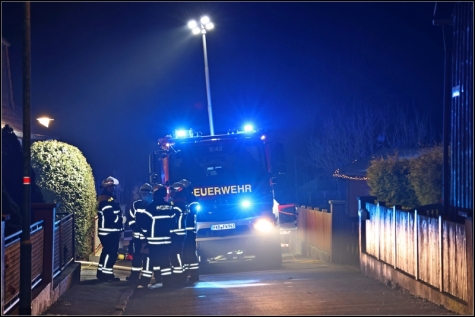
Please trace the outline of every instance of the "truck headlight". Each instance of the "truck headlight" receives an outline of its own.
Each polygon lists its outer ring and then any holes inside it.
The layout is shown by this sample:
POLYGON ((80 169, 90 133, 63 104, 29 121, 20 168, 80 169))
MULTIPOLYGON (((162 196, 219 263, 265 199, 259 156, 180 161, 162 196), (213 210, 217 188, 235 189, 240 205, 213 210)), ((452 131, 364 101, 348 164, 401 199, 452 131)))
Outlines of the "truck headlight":
POLYGON ((262 218, 262 219, 257 220, 253 225, 256 230, 265 233, 267 233, 272 231, 274 226, 272 222, 270 220, 262 218))

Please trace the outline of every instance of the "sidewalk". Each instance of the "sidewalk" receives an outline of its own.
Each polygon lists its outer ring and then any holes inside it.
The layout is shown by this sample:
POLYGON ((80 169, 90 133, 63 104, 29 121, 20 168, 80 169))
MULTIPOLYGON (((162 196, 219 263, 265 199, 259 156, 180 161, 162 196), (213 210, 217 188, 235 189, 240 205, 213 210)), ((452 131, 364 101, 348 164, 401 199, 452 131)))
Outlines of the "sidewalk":
POLYGON ((125 279, 130 273, 131 261, 118 261, 114 267, 114 274, 121 279, 120 282, 99 282, 96 278, 97 263, 91 262, 81 262, 80 282, 76 284, 63 295, 50 307, 41 315, 121 315, 124 310, 128 300, 132 295, 135 287, 125 279))

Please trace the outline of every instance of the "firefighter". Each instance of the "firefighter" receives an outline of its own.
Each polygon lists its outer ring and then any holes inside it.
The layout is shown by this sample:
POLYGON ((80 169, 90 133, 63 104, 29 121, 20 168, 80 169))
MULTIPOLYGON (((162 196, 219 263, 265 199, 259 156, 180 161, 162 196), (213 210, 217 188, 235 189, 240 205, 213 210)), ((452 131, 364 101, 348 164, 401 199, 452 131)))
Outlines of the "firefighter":
POLYGON ((133 202, 128 214, 127 215, 128 224, 132 230, 132 237, 129 250, 131 250, 132 260, 131 269, 131 273, 126 279, 130 281, 135 281, 139 280, 140 274, 142 270, 144 255, 140 252, 141 250, 142 242, 145 242, 145 236, 141 232, 141 231, 136 224, 136 215, 138 211, 144 211, 147 206, 151 203, 153 199, 152 192, 152 187, 149 183, 145 183, 140 187, 139 191, 141 198, 133 202))
POLYGON ((183 249, 184 243, 186 236, 185 222, 187 213, 187 202, 183 190, 184 186, 178 182, 170 186, 170 195, 172 200, 171 204, 176 207, 179 212, 177 221, 178 227, 175 231, 172 237, 173 242, 172 245, 171 255, 173 278, 174 283, 179 285, 185 283, 187 278, 186 274, 184 274, 183 259, 183 249))
POLYGON ((98 216, 98 235, 103 248, 100 257, 96 275, 99 280, 104 281, 120 281, 120 278, 114 276, 113 271, 113 267, 117 259, 120 239, 123 231, 123 218, 119 203, 114 196, 114 192, 115 186, 119 184, 118 180, 110 176, 103 180, 101 186, 104 190, 97 200, 98 216))
POLYGON ((145 286, 149 284, 153 274, 157 282, 161 280, 163 287, 168 287, 172 286, 172 271, 170 261, 170 250, 172 243, 172 233, 178 228, 177 219, 177 210, 163 199, 167 196, 167 188, 160 184, 153 186, 153 201, 143 210, 138 211, 137 216, 137 224, 148 243, 142 245, 142 249, 147 248, 148 250, 139 284, 145 286))
POLYGON ((183 261, 185 273, 188 277, 188 282, 192 283, 199 281, 199 261, 197 251, 196 239, 197 223, 196 223, 198 203, 196 197, 193 193, 193 188, 191 184, 188 180, 184 179, 180 182, 183 186, 183 190, 187 205, 187 213, 185 223, 186 235, 183 248, 183 261))

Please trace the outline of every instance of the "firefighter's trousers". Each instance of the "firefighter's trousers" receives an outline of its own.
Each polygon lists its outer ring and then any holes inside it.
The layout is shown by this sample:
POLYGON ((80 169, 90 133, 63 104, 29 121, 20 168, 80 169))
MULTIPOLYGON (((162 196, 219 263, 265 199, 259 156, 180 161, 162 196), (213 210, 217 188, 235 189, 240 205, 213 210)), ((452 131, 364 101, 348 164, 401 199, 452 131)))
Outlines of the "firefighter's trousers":
POLYGON ((143 254, 141 252, 142 242, 146 240, 141 240, 138 238, 132 238, 130 243, 131 245, 130 251, 132 252, 133 257, 131 265, 131 271, 130 278, 136 280, 134 279, 139 279, 144 263, 143 263, 145 258, 143 254))
POLYGON ((185 236, 172 236, 172 241, 170 253, 170 258, 174 283, 184 283, 186 280, 186 275, 184 274, 183 263, 183 245, 185 236))
POLYGON ((190 280, 199 280, 199 263, 196 245, 196 234, 188 232, 184 242, 183 249, 183 265, 186 276, 190 276, 190 280))
POLYGON ((98 235, 103 248, 102 249, 98 265, 97 273, 96 275, 98 279, 105 278, 105 279, 109 278, 114 277, 113 271, 113 267, 117 261, 119 245, 121 234, 121 232, 111 232, 106 235, 98 235))
POLYGON ((140 284, 144 285, 149 284, 153 274, 155 277, 156 282, 160 282, 160 279, 163 285, 171 284, 172 272, 170 262, 170 250, 171 244, 160 244, 156 245, 148 245, 149 253, 145 258, 142 273, 140 280, 140 284))

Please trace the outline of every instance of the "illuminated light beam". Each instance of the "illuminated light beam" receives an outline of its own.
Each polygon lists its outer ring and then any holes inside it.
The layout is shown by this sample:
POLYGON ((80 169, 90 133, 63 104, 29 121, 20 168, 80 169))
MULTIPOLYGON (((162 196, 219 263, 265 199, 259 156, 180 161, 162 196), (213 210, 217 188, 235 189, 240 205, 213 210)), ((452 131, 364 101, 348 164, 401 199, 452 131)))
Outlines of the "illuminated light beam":
POLYGON ((239 288, 246 287, 261 286, 270 285, 267 283, 255 283, 259 281, 255 280, 245 280, 241 281, 235 280, 234 281, 212 282, 200 282, 196 285, 192 287, 197 288, 239 288))

